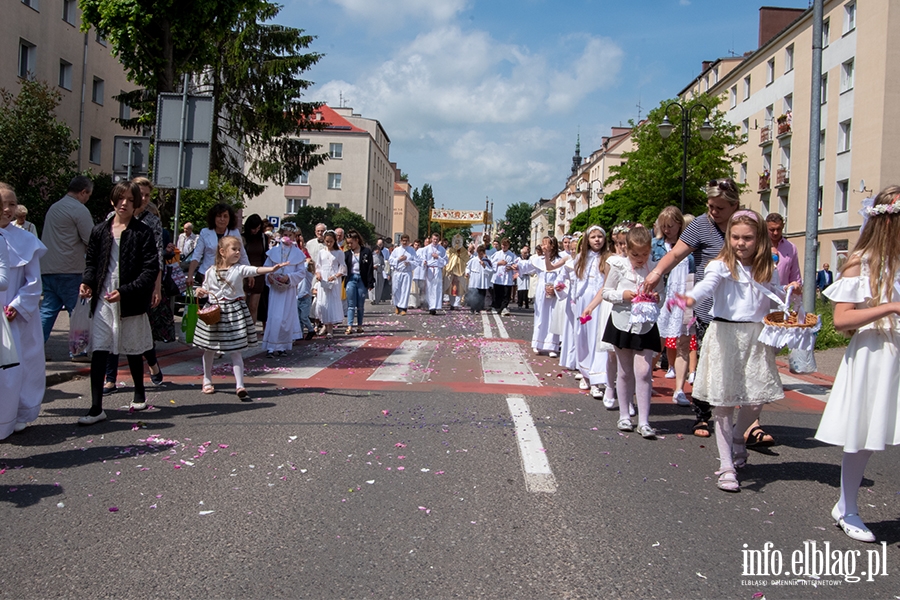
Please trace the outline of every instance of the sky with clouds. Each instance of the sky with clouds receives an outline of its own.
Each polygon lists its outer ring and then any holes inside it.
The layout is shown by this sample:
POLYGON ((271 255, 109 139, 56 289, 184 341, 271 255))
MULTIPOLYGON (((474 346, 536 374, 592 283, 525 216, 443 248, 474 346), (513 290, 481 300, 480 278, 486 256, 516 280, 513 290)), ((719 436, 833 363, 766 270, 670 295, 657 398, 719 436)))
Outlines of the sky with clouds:
MULTIPOLYGON (((380 121, 391 140, 390 157, 408 176, 413 188, 431 183, 438 206, 467 209, 483 209, 486 197, 493 201, 495 214, 501 216, 510 203, 551 197, 566 185, 577 135, 581 136, 581 155, 587 158, 613 126, 623 125, 676 94, 700 73, 701 62, 757 49, 759 4, 740 0, 513 0, 281 0, 285 6, 277 21, 317 37, 310 49, 325 55, 307 75, 315 84, 306 99, 338 106, 341 98, 359 114, 380 121)), ((808 0, 783 0, 766 4, 807 9, 808 0)))

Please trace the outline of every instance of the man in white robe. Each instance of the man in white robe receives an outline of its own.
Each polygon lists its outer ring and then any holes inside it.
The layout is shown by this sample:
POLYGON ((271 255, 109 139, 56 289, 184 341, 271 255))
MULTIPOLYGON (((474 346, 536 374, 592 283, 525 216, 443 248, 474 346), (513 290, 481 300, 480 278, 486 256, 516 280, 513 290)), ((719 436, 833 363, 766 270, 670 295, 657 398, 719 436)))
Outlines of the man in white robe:
POLYGON ((0 293, 0 310, 5 306, 13 339, 19 355, 19 365, 8 369, 0 370, 0 439, 6 438, 14 431, 22 431, 38 417, 46 386, 46 366, 42 325, 39 311, 42 287, 41 280, 40 259, 48 249, 39 239, 30 233, 11 224, 14 219, 17 202, 15 191, 5 184, 0 183, 0 233, 8 244, 9 262, 9 281, 7 289, 0 293))
POLYGON ((446 251, 440 243, 440 236, 436 233, 432 233, 430 244, 421 249, 424 257, 426 297, 430 314, 435 315, 437 310, 442 308, 443 300, 443 269, 447 262, 446 251))
POLYGON ((268 315, 261 348, 267 352, 267 357, 286 354, 291 348, 294 341, 303 338, 297 305, 298 285, 305 279, 307 270, 306 257, 294 242, 295 231, 286 227, 282 231, 281 243, 267 251, 265 266, 272 266, 279 263, 290 262, 288 266, 275 273, 271 273, 266 276, 266 283, 269 288, 268 315))
POLYGON ((392 301, 394 305, 396 314, 406 314, 410 295, 410 290, 412 279, 412 273, 418 261, 415 251, 409 245, 409 236, 404 233, 401 237, 401 244, 394 249, 389 260, 392 276, 392 301))

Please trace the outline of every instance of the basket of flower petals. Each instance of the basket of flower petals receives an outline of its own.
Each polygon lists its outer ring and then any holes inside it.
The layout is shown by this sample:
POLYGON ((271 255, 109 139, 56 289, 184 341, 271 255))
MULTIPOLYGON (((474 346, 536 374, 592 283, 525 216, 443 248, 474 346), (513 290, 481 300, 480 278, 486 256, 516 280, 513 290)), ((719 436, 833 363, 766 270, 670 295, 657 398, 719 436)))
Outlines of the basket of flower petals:
POLYGON ((791 293, 789 289, 783 310, 771 312, 763 318, 763 330, 758 338, 761 343, 778 348, 787 347, 793 349, 812 350, 815 345, 816 335, 821 327, 821 318, 815 314, 806 313, 802 310, 790 310, 791 293))
POLYGON ((655 293, 639 293, 632 298, 630 324, 640 323, 655 322, 658 320, 660 310, 658 302, 658 295, 655 293))

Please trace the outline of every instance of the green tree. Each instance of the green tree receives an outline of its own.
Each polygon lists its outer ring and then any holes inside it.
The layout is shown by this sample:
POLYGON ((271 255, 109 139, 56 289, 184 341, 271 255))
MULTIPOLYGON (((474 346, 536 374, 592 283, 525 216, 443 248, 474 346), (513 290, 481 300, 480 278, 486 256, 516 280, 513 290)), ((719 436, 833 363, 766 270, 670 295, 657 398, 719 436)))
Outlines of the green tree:
MULTIPOLYGON (((628 195, 620 196, 620 202, 637 202, 641 210, 626 217, 650 226, 662 208, 668 205, 681 205, 682 145, 679 135, 674 134, 668 139, 662 139, 657 126, 663 121, 665 107, 672 101, 667 99, 649 113, 647 120, 638 127, 631 121, 635 150, 623 154, 623 163, 609 168, 612 174, 604 183, 605 187, 617 185, 628 195)), ((742 145, 746 140, 746 136, 739 134, 739 126, 731 124, 717 108, 719 102, 717 98, 704 94, 682 103, 688 111, 699 104, 709 108, 714 131, 710 140, 704 141, 698 132, 705 112, 701 109, 694 110, 694 118, 690 121, 691 135, 688 147, 688 169, 686 183, 686 212, 697 214, 703 212, 706 199, 704 189, 709 179, 733 176, 734 166, 744 161, 744 155, 739 153, 729 154, 725 148, 742 145)), ((681 131, 681 111, 671 110, 669 116, 676 133, 681 131)))
POLYGON ((498 223, 495 232, 495 239, 509 237, 511 244, 511 249, 517 253, 520 248, 529 243, 531 227, 531 214, 533 209, 532 205, 526 202, 518 202, 507 207, 504 219, 498 223))
POLYGON ((285 222, 295 223, 303 234, 305 240, 309 240, 315 237, 315 225, 324 222, 329 229, 342 228, 347 232, 351 229, 357 230, 363 237, 368 245, 375 241, 375 227, 362 216, 344 207, 336 209, 311 206, 297 208, 297 213, 285 219, 285 222))
MULTIPOLYGON (((240 192, 236 187, 213 171, 210 175, 209 186, 204 190, 182 190, 180 211, 181 217, 179 222, 183 224, 189 222, 193 223, 195 233, 207 226, 207 213, 216 203, 223 203, 231 205, 237 211, 245 206, 240 192)), ((174 215, 174 194, 159 193, 155 199, 164 217, 163 226, 171 230, 175 222, 169 217, 164 215, 174 215)))
POLYGON ((157 94, 175 91, 184 74, 198 74, 200 86, 210 90, 215 100, 216 122, 211 154, 211 170, 250 198, 263 192, 261 181, 270 180, 282 184, 323 163, 326 155, 316 153, 317 146, 301 142, 302 132, 324 128, 324 124, 310 118, 318 104, 299 100, 312 83, 300 77, 321 58, 321 54, 305 52, 314 38, 297 29, 273 23, 282 7, 266 0, 133 0, 118 2, 107 0, 81 0, 85 28, 95 26, 110 42, 114 54, 119 58, 132 81, 143 88, 119 96, 140 114, 122 124, 135 128, 155 125, 157 94))
POLYGON ((342 207, 332 212, 330 224, 333 229, 339 227, 345 229, 345 234, 351 229, 357 230, 362 236, 367 244, 375 241, 375 227, 362 216, 344 207, 342 207))
POLYGON ((573 233, 577 231, 584 231, 591 225, 600 225, 608 234, 614 226, 624 220, 635 220, 645 223, 652 223, 661 209, 656 208, 655 205, 649 205, 640 201, 632 190, 620 189, 607 194, 602 205, 593 207, 588 211, 584 211, 575 217, 571 223, 568 233, 573 233))
POLYGON ((429 222, 431 211, 434 207, 434 198, 432 188, 430 184, 427 183, 422 186, 421 193, 417 187, 413 190, 412 200, 419 212, 419 218, 418 229, 416 237, 423 240, 428 236, 429 222))
POLYGON ((4 181, 15 189, 19 203, 29 207, 29 218, 39 229, 43 226, 44 215, 51 204, 64 195, 70 178, 73 176, 76 166, 71 156, 78 146, 69 127, 56 118, 55 110, 61 99, 60 94, 43 81, 21 80, 21 87, 17 95, 6 89, 0 91, 0 181, 4 181))

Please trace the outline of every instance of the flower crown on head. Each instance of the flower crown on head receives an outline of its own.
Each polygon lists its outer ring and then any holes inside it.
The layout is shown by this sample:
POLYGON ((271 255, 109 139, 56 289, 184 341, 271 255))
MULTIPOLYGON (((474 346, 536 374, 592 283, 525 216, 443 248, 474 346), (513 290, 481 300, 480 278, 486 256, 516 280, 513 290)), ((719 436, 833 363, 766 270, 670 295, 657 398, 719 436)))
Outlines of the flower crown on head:
POLYGON ((900 214, 900 203, 896 203, 896 199, 890 203, 886 203, 870 206, 866 206, 863 210, 867 217, 877 216, 887 214, 900 214))
POLYGON ((629 222, 624 222, 615 226, 612 231, 612 235, 626 234, 632 229, 634 225, 629 222))

